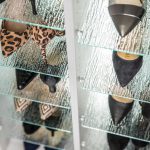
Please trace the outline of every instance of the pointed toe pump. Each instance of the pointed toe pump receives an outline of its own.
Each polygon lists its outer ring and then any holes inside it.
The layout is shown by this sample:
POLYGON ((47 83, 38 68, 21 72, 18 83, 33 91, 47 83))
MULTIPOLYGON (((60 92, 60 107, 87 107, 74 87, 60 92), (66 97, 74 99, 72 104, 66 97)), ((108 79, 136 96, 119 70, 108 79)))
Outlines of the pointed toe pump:
POLYGON ((109 106, 111 115, 114 125, 118 125, 127 115, 131 110, 133 105, 133 100, 128 99, 115 96, 113 96, 109 95, 109 106))
POLYGON ((16 76, 17 86, 18 90, 22 90, 34 79, 37 75, 37 73, 35 73, 27 71, 16 69, 16 76))
POLYGON ((135 150, 140 150, 140 149, 145 147, 150 143, 142 141, 134 139, 132 139, 132 142, 135 147, 135 150))
POLYGON ((40 74, 40 77, 44 84, 45 83, 47 86, 48 84, 49 90, 51 93, 55 93, 56 91, 56 85, 60 80, 60 78, 56 77, 54 77, 47 75, 40 74))
POLYGON ((119 82, 122 87, 125 87, 134 77, 138 72, 142 66, 143 62, 143 57, 141 56, 129 54, 120 52, 115 52, 114 50, 112 58, 113 62, 113 65, 119 82))
POLYGON ((35 144, 31 143, 33 144, 26 142, 23 143, 24 147, 24 150, 37 150, 40 145, 35 144))
POLYGON ((136 25, 140 22, 145 12, 145 9, 143 8, 143 4, 141 0, 127 1, 129 0, 119 0, 121 1, 114 0, 112 3, 112 0, 111 1, 111 3, 108 8, 109 12, 110 15, 115 26, 117 30, 120 35, 120 36, 124 37, 125 36, 133 30, 136 25))
POLYGON ((116 135, 112 135, 114 134, 107 133, 107 138, 110 149, 111 150, 124 150, 128 144, 129 140, 129 138, 123 137, 116 135))
POLYGON ((37 125, 33 125, 23 122, 23 128, 25 133, 28 134, 32 134, 36 132, 36 131, 41 127, 37 125))
POLYGON ((0 4, 4 2, 6 0, 0 0, 0 4))

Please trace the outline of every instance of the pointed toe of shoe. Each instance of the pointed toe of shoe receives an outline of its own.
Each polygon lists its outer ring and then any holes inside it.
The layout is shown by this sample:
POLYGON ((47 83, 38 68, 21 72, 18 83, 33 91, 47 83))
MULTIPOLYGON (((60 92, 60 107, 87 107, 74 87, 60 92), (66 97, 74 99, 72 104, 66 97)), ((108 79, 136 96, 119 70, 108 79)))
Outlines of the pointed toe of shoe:
POLYGON ((128 60, 122 59, 122 58, 118 56, 117 52, 113 52, 113 57, 112 55, 114 69, 116 73, 117 78, 121 86, 123 87, 127 86, 127 85, 134 77, 138 72, 142 66, 143 62, 143 57, 141 56, 140 55, 137 59, 133 60, 128 60))
POLYGON ((133 105, 133 102, 129 103, 124 103, 116 101, 110 94, 109 99, 109 104, 110 112, 114 125, 117 125, 121 123, 121 122, 127 115, 131 110, 133 105))
POLYGON ((129 138, 123 137, 116 135, 112 135, 114 134, 107 133, 107 138, 110 149, 111 150, 123 150, 127 145, 129 141, 129 138))
POLYGON ((117 30, 120 35, 121 36, 123 37, 130 33, 134 28, 140 21, 145 12, 145 9, 141 7, 135 5, 119 4, 113 4, 115 5, 111 5, 108 7, 109 13, 117 30))
POLYGON ((147 142, 134 139, 132 139, 132 143, 133 143, 136 149, 138 149, 146 147, 149 143, 147 142))

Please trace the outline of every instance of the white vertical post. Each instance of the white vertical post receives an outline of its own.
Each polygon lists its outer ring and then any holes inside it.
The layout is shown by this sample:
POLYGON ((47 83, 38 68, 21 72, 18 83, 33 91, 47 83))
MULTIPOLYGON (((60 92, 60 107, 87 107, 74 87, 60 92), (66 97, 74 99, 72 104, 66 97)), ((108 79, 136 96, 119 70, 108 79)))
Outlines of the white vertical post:
POLYGON ((74 150, 80 150, 80 133, 79 116, 78 103, 77 88, 77 84, 76 67, 76 58, 75 60, 76 52, 76 47, 75 42, 76 44, 75 37, 75 30, 74 25, 75 27, 74 20, 74 15, 73 0, 64 0, 64 4, 65 18, 65 25, 66 33, 67 51, 68 60, 69 74, 70 89, 71 95, 71 100, 72 118, 73 132, 74 150))

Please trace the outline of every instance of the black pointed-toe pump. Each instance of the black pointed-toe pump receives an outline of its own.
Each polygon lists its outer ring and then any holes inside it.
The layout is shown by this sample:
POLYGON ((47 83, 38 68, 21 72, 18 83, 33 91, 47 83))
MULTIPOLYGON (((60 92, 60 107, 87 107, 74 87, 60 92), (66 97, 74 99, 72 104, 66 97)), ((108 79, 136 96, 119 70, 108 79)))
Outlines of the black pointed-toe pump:
POLYGON ((24 150, 37 150, 40 145, 35 144, 31 143, 33 144, 26 142, 23 143, 24 147, 24 150))
POLYGON ((23 122, 23 128, 25 133, 28 134, 32 134, 36 132, 40 127, 41 126, 35 125, 34 125, 23 122))
POLYGON ((39 74, 31 72, 22 70, 16 69, 16 76, 17 86, 18 90, 23 90, 35 77, 39 74))
MULTIPOLYGON (((127 102, 129 103, 121 102, 120 102, 110 95, 109 96, 109 106, 111 115, 114 125, 118 125, 127 115, 131 110, 133 105, 133 101, 127 102)), ((125 99, 124 100, 125 102, 125 99)))
POLYGON ((141 6, 143 5, 142 1, 138 0, 136 0, 140 2, 137 5, 136 3, 134 4, 133 2, 129 4, 124 0, 125 3, 122 2, 122 0, 121 1, 120 5, 119 3, 115 3, 115 2, 110 4, 108 8, 109 12, 110 15, 115 26, 117 30, 120 35, 120 36, 124 37, 125 36, 132 31, 132 30, 141 20, 145 12, 145 9, 141 6))
POLYGON ((132 139, 132 143, 134 144, 135 148, 135 150, 139 150, 141 148, 147 147, 146 146, 150 143, 142 141, 134 139, 132 139))
POLYGON ((126 60, 118 56, 117 52, 114 51, 113 54, 112 58, 113 62, 113 64, 118 80, 121 86, 124 87, 131 81, 138 72, 142 66, 143 62, 143 58, 144 57, 140 56, 136 59, 132 60, 126 60))
POLYGON ((51 93, 55 93, 56 91, 56 85, 60 80, 60 78, 56 77, 54 77, 47 75, 40 74, 40 77, 43 82, 44 83, 48 85, 49 89, 49 90, 51 93))
POLYGON ((2 3, 6 0, 0 0, 0 3, 2 3))
POLYGON ((129 138, 116 135, 115 135, 108 133, 107 134, 107 138, 110 149, 111 150, 124 150, 126 146, 127 146, 130 139, 129 138))

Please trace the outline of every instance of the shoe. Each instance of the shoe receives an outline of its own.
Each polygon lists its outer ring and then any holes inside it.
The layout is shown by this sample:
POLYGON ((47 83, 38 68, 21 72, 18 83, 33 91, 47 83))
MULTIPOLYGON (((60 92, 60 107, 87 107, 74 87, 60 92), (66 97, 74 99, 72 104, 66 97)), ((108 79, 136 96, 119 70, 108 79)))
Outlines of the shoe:
POLYGON ((121 36, 123 37, 130 33, 134 28, 141 20, 145 12, 145 10, 142 6, 142 0, 140 3, 140 0, 139 0, 139 4, 133 4, 133 3, 131 0, 130 4, 112 4, 108 7, 109 13, 115 26, 117 30, 120 35, 121 36))
POLYGON ((40 104, 39 107, 41 118, 43 120, 45 120, 51 116, 55 114, 53 113, 56 113, 58 109, 58 107, 53 106, 46 104, 40 104))
POLYGON ((128 60, 122 59, 122 58, 118 56, 117 52, 114 51, 113 54, 113 59, 112 57, 113 63, 113 64, 118 80, 121 86, 124 87, 131 81, 138 72, 142 66, 143 62, 143 57, 141 56, 140 55, 137 59, 133 60, 128 60))
POLYGON ((142 114, 145 120, 149 120, 150 122, 150 112, 149 114, 150 110, 150 103, 139 102, 142 108, 142 114))
POLYGON ((17 86, 18 90, 23 90, 35 77, 39 74, 31 72, 22 70, 16 69, 16 76, 17 86))
POLYGON ((110 149, 111 150, 124 150, 128 144, 130 139, 125 137, 120 136, 111 134, 109 133, 107 133, 107 138, 110 149))
POLYGON ((23 99, 15 98, 14 101, 16 112, 22 112, 28 108, 32 103, 32 101, 28 100, 21 98, 23 99))
POLYGON ((51 40, 56 36, 61 36, 65 35, 65 31, 61 31, 45 28, 37 26, 25 25, 26 24, 17 23, 9 21, 3 21, 2 24, 1 35, 0 35, 2 50, 2 54, 6 57, 10 56, 13 53, 28 42, 29 39, 31 39, 38 45, 41 50, 41 52, 42 58, 45 64, 47 64, 46 53, 46 47, 50 41, 51 40), (17 25, 17 29, 16 27, 17 25))
POLYGON ((32 11, 34 15, 37 15, 36 4, 36 0, 30 0, 32 7, 32 11))
POLYGON ((26 134, 32 134, 36 132, 40 127, 41 126, 35 125, 34 125, 23 122, 23 127, 26 134))
POLYGON ((49 89, 49 90, 51 93, 55 93, 56 91, 56 85, 60 80, 60 78, 47 75, 40 74, 40 77, 43 82, 44 83, 48 85, 49 89))
POLYGON ((28 143, 29 142, 23 142, 24 148, 24 150, 37 150, 40 145, 28 143))
POLYGON ((138 149, 142 148, 146 147, 149 143, 150 142, 146 142, 138 140, 132 139, 132 143, 134 144, 135 148, 135 150, 140 150, 138 149))
POLYGON ((0 0, 0 3, 2 3, 6 0, 0 0))
POLYGON ((109 96, 109 106, 111 115, 114 125, 118 125, 127 115, 131 110, 133 105, 133 101, 129 103, 119 102, 119 101, 114 99, 110 94, 109 96))

